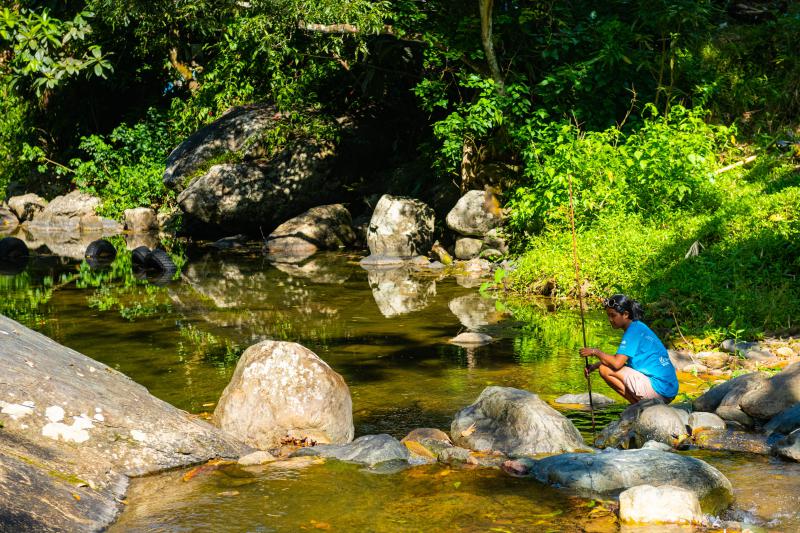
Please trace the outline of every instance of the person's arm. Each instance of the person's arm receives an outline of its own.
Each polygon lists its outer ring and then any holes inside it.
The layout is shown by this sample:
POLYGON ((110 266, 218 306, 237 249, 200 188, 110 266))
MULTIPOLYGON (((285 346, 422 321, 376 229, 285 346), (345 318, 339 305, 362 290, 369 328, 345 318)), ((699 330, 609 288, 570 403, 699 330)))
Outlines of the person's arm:
POLYGON ((593 356, 598 358, 599 363, 609 367, 614 370, 618 370, 624 366, 628 360, 628 356, 621 354, 613 354, 615 355, 608 354, 596 348, 587 348, 589 347, 580 349, 580 356, 589 357, 593 356))

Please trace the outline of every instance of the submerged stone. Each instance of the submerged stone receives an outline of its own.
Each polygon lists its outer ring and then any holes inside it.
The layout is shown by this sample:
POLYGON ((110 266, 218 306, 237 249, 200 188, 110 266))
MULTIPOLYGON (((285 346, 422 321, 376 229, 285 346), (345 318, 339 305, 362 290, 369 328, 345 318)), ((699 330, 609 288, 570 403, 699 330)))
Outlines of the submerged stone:
POLYGON ((333 458, 343 461, 363 464, 371 466, 390 461, 401 461, 408 462, 410 454, 406 446, 387 434, 369 435, 360 437, 347 444, 336 445, 338 444, 320 445, 300 449, 292 454, 292 457, 307 456, 319 456, 327 458, 333 458))

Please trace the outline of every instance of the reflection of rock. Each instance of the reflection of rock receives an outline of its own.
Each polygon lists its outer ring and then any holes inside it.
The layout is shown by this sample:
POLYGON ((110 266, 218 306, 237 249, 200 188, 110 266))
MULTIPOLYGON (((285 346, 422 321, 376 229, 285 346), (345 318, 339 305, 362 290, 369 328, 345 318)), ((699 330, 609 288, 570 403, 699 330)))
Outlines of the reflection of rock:
POLYGON ((19 221, 14 213, 9 209, 4 207, 0 207, 0 232, 5 233, 9 233, 14 231, 18 227, 19 221))
POLYGON ((126 248, 129 250, 133 250, 138 247, 145 246, 151 250, 157 248, 160 243, 160 241, 157 235, 153 233, 133 233, 125 236, 126 242, 126 248))
POLYGON ((246 443, 260 449, 268 449, 280 446, 282 437, 290 436, 299 440, 321 431, 332 443, 346 443, 352 440, 354 432, 350 392, 343 378, 311 351, 297 343, 265 341, 248 348, 240 358, 230 382, 223 392, 213 415, 220 428, 246 443))
POLYGON ((422 309, 428 305, 428 299, 436 295, 436 286, 435 281, 428 279, 419 279, 411 276, 409 270, 402 268, 395 269, 368 269, 368 280, 376 303, 381 313, 386 317, 391 317, 422 309))
POLYGON ((586 448, 580 434, 571 421, 551 407, 536 395, 529 392, 513 388, 492 386, 485 389, 474 403, 458 412, 451 425, 451 437, 454 444, 478 451, 499 451, 511 456, 574 451, 586 448))
POLYGON ((341 256, 318 255, 307 261, 302 263, 294 263, 276 262, 272 265, 279 270, 291 276, 295 277, 306 278, 316 283, 335 284, 340 284, 345 282, 351 276, 351 270, 344 260, 341 256))
POLYGON ((452 313, 457 316, 462 325, 471 330, 477 330, 484 326, 495 324, 501 321, 504 314, 496 310, 495 304, 494 300, 481 297, 479 294, 470 294, 458 297, 450 301, 449 306, 452 313))
POLYGON ((40 250, 43 246, 54 255, 83 261, 86 249, 90 243, 109 234, 102 232, 83 233, 60 231, 44 231, 27 226, 22 229, 16 236, 25 242, 28 247, 32 250, 40 250))

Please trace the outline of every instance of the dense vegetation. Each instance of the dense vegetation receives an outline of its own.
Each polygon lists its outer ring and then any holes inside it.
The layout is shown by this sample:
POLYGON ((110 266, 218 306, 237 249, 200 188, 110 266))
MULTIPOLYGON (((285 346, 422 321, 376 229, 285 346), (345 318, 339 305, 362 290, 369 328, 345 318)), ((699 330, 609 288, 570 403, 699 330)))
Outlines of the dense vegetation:
POLYGON ((368 111, 388 116, 399 141, 393 165, 417 165, 406 192, 433 199, 442 189, 495 187, 510 209, 508 232, 520 265, 504 283, 522 294, 547 286, 558 295, 574 294, 569 251, 567 183, 574 182, 581 258, 592 295, 625 290, 648 302, 657 326, 716 338, 792 328, 800 310, 798 228, 797 120, 800 104, 800 5, 786 1, 636 0, 550 2, 501 1, 237 0, 110 0, 16 1, 0 11, 0 193, 32 190, 48 197, 75 186, 99 195, 109 216, 139 204, 167 208, 174 202, 160 180, 166 155, 181 139, 235 105, 268 101, 290 115, 298 128, 320 119, 368 111), (752 154, 758 157, 752 164, 718 172, 752 154))

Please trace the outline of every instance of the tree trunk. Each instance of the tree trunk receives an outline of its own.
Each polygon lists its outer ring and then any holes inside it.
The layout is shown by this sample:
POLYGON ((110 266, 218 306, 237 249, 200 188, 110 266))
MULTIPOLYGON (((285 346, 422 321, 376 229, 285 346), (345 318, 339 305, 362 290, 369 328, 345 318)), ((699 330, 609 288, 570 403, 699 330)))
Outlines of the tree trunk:
POLYGON ((493 0, 479 0, 479 5, 481 24, 481 40, 492 77, 496 84, 499 94, 505 94, 504 83, 504 79, 495 54, 492 38, 492 20, 493 0))

